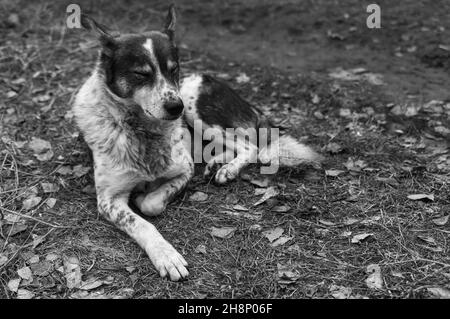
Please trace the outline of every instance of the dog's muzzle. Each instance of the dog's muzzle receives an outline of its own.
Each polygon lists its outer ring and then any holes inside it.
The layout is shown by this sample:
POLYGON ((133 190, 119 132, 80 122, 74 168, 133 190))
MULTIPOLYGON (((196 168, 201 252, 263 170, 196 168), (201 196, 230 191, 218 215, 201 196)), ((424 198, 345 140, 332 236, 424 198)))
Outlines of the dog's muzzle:
POLYGON ((171 119, 175 119, 179 117, 183 113, 184 105, 181 99, 179 98, 177 98, 177 99, 165 102, 163 106, 165 110, 170 116, 171 119))

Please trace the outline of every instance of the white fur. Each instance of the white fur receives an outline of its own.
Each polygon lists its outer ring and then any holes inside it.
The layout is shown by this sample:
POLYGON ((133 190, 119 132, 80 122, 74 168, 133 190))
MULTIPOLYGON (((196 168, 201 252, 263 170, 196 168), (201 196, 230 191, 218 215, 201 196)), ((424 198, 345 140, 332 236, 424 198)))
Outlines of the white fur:
POLYGON ((306 145, 300 143, 290 135, 283 135, 278 139, 273 141, 267 147, 260 149, 258 157, 262 163, 268 163, 272 161, 279 161, 279 166, 287 166, 289 167, 296 166, 303 163, 318 163, 322 160, 322 156, 306 145))
POLYGON ((184 113, 187 123, 192 127, 194 127, 194 121, 199 119, 196 106, 197 102, 200 92, 200 88, 202 84, 202 76, 198 74, 191 74, 191 75, 181 80, 180 92, 180 96, 182 100, 185 107, 185 113, 184 113))

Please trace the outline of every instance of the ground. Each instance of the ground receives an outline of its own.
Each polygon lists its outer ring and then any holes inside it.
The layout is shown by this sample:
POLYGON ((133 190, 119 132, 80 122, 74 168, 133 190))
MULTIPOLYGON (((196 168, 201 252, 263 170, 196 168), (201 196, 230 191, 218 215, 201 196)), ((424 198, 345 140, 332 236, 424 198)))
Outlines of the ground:
MULTIPOLYGON (((418 298, 449 297, 450 281, 449 235, 450 183, 449 125, 450 113, 450 3, 445 0, 377 1, 381 8, 381 29, 366 28, 367 2, 354 0, 338 1, 176 1, 179 15, 177 36, 180 44, 183 72, 206 71, 223 79, 285 129, 326 156, 323 168, 303 167, 280 170, 276 175, 260 176, 258 166, 251 166, 238 180, 221 187, 197 174, 183 194, 172 203, 163 215, 151 220, 166 238, 184 255, 190 265, 190 279, 177 283, 160 279, 146 255, 136 244, 97 214, 89 153, 74 124, 70 110, 71 98, 94 66, 98 45, 88 32, 64 28, 66 2, 4 1, 0 1, 0 119, 0 297, 5 298, 418 298), (278 194, 259 205, 255 204, 268 189, 278 194)), ((161 1, 122 1, 78 1, 82 9, 110 27, 123 33, 161 27, 167 3, 161 1)))

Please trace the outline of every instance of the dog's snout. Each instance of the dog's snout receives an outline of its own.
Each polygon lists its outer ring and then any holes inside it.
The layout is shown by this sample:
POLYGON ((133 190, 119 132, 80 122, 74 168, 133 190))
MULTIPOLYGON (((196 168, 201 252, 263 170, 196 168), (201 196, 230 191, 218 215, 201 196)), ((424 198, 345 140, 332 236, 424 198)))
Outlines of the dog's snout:
POLYGON ((179 99, 169 101, 164 103, 164 108, 170 116, 179 116, 183 112, 184 106, 182 100, 178 98, 179 99))

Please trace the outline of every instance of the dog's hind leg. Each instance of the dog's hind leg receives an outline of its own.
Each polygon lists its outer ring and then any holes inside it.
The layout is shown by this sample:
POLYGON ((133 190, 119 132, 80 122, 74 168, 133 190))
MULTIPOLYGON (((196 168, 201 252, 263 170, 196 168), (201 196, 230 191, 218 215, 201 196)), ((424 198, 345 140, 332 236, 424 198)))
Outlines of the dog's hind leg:
MULTIPOLYGON (((235 179, 239 174, 241 170, 249 164, 257 162, 258 147, 256 145, 237 134, 237 140, 230 142, 228 137, 226 141, 226 146, 229 151, 231 143, 234 147, 230 148, 237 154, 235 158, 223 165, 217 172, 215 176, 215 181, 219 184, 223 184, 235 179)), ((234 139, 234 136, 231 137, 234 139)))

